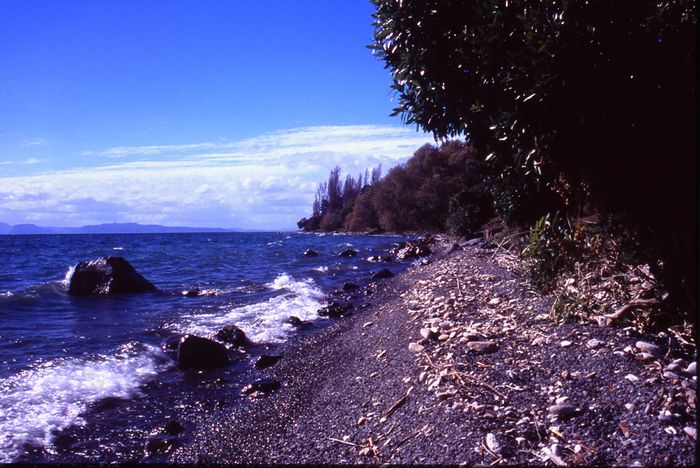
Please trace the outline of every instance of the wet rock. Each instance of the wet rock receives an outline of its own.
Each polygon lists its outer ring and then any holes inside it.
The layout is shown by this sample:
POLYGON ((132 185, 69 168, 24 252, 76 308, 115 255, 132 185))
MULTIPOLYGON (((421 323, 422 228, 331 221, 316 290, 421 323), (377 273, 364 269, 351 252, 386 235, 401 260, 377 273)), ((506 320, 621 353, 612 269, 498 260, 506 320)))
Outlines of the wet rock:
POLYGON ((190 290, 183 290, 181 294, 186 297, 195 297, 201 294, 201 290, 197 288, 190 290))
POLYGON ((334 301, 329 305, 318 310, 318 315, 326 317, 336 318, 341 316, 347 313, 353 308, 352 304, 348 303, 342 304, 334 301))
POLYGON ((164 432, 170 435, 176 436, 180 434, 183 430, 183 426, 178 422, 174 420, 170 420, 163 428, 164 432))
POLYGON ((477 353, 477 354, 481 354, 492 353, 498 350, 498 343, 491 341, 471 341, 466 344, 468 349, 477 353))
POLYGON ((229 364, 228 352, 225 346, 212 340, 192 335, 185 335, 181 339, 178 346, 177 357, 177 365, 180 370, 197 369, 210 369, 224 367, 229 364))
POLYGON ((385 268, 384 268, 372 276, 372 279, 381 279, 390 278, 394 276, 394 274, 389 270, 385 268))
POLYGON ((168 453, 174 446, 174 442, 169 436, 155 435, 157 436, 152 436, 146 441, 145 448, 146 455, 149 456, 168 453))
POLYGON ((574 416, 579 412, 575 406, 567 404, 560 404, 558 405, 553 405, 548 408, 549 413, 561 419, 567 419, 574 416))
POLYGON ((254 368, 265 368, 270 367, 276 364, 280 360, 282 356, 278 355, 260 355, 256 360, 254 364, 254 368))
POLYGON ((317 252, 311 249, 306 249, 303 255, 306 257, 315 257, 319 255, 317 252))
POLYGON ((650 354, 655 357, 659 358, 663 356, 663 350, 658 346, 647 342, 641 341, 637 341, 635 345, 639 350, 645 353, 650 354))
POLYGON ((357 255, 357 251, 356 251, 352 249, 347 249, 339 253, 339 256, 342 257, 354 257, 357 255))
POLYGON ((68 292, 75 295, 92 295, 113 294, 142 292, 155 289, 154 285, 137 272, 134 267, 121 257, 114 257, 108 256, 77 264, 70 281, 68 292))
POLYGON ((246 336, 244 332, 238 327, 230 324, 225 326, 216 333, 215 338, 220 341, 230 344, 234 346, 241 346, 245 345, 250 344, 250 340, 246 336))
POLYGON ((359 289, 359 285, 353 283, 349 283, 348 282, 344 283, 342 288, 344 292, 345 291, 353 291, 359 289))
POLYGON ((392 262, 393 260, 391 256, 383 256, 375 255, 367 258, 368 263, 369 262, 375 263, 386 262, 392 262))
POLYGON ((255 393, 269 394, 270 393, 277 390, 281 387, 281 383, 278 381, 270 379, 260 379, 250 384, 245 386, 241 391, 242 394, 249 395, 255 393))
POLYGON ((307 328, 311 326, 311 322, 307 321, 305 321, 296 316, 291 316, 285 321, 288 323, 298 328, 307 328))
POLYGON ((173 352, 177 351, 182 335, 171 335, 164 340, 161 344, 161 349, 165 352, 173 352))

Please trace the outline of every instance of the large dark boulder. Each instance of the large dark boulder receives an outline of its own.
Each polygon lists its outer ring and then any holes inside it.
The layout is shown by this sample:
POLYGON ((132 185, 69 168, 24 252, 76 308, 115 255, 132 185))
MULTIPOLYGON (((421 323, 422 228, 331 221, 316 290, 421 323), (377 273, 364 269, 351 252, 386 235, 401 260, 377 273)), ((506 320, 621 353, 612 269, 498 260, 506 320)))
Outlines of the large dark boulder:
POLYGON ((216 333, 215 338, 220 341, 236 346, 241 346, 245 345, 250 344, 250 340, 246 336, 244 332, 238 327, 234 325, 226 325, 220 330, 216 333))
POLYGON ((229 364, 228 352, 225 346, 212 340, 192 335, 186 335, 182 337, 178 346, 177 361, 178 368, 182 370, 195 369, 210 369, 224 367, 229 364))
POLYGON ((108 256, 77 264, 70 281, 68 293, 78 295, 90 295, 143 292, 155 289, 154 285, 137 272, 133 266, 123 258, 108 256))

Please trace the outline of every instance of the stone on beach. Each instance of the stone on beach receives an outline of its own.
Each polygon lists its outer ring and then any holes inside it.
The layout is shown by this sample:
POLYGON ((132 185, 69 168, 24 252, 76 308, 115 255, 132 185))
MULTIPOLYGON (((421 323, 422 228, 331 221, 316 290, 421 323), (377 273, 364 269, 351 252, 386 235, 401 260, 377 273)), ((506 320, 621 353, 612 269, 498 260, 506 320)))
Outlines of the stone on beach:
POLYGON ((96 295, 143 292, 155 289, 154 285, 137 272, 133 266, 122 257, 115 257, 109 256, 78 263, 70 280, 68 292, 75 295, 96 295))
POLYGON ((281 387, 281 383, 278 381, 270 379, 261 379, 245 386, 241 391, 242 394, 249 395, 255 393, 269 394, 274 391, 279 389, 281 387))
POLYGON ((635 345, 639 350, 645 353, 650 354, 658 358, 663 356, 663 350, 658 346, 647 342, 641 341, 637 341, 635 345))
POLYGON ((227 366, 229 362, 228 352, 225 346, 212 340, 192 335, 186 335, 179 341, 177 356, 177 365, 180 370, 197 369, 213 369, 227 366))
POLYGON ((270 367, 276 364, 280 360, 282 356, 278 355, 261 355, 255 360, 254 367, 257 368, 265 368, 270 367))
POLYGON ((466 344, 468 349, 475 352, 479 354, 483 354, 492 353, 498 350, 498 343, 491 341, 471 341, 466 344))

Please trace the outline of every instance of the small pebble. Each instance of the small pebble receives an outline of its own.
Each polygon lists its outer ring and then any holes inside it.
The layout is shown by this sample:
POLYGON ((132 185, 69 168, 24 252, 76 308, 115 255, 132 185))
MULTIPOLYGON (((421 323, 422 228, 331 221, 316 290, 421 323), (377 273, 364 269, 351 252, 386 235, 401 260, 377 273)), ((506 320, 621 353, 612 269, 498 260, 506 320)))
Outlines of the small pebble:
POLYGON ((409 351, 413 353, 418 353, 422 352, 425 348, 425 347, 417 343, 411 342, 408 346, 409 351))
POLYGON ((677 380, 679 377, 679 375, 673 372, 669 371, 666 371, 663 373, 663 377, 669 380, 677 380))
POLYGON ((691 362, 685 370, 685 371, 687 374, 695 376, 696 374, 696 361, 692 361, 694 362, 691 362))
POLYGON ((685 427, 683 430, 685 433, 694 439, 696 439, 696 437, 697 429, 694 427, 685 427))
POLYGON ((572 342, 567 340, 565 340, 560 343, 561 348, 562 347, 570 347, 572 344, 572 342))
POLYGON ((498 347, 497 343, 490 341, 473 341, 467 343, 467 348, 472 351, 474 351, 480 354, 491 353, 497 351, 498 347))
POLYGON ((594 338, 587 341, 586 346, 591 349, 594 349, 602 345, 603 343, 599 340, 594 338))
POLYGON ((572 405, 562 404, 560 405, 554 405, 549 407, 549 413, 558 417, 563 418, 567 418, 575 415, 577 411, 576 407, 572 405))
POLYGON ((631 382, 635 382, 639 381, 639 377, 638 377, 633 374, 629 374, 624 377, 624 378, 629 381, 631 382))

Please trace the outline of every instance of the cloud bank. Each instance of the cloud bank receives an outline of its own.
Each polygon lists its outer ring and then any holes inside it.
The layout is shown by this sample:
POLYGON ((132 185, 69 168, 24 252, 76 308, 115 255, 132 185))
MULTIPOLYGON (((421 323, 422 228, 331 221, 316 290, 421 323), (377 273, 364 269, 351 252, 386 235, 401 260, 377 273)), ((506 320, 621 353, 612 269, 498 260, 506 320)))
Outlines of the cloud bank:
POLYGON ((434 143, 431 136, 400 127, 368 126, 319 126, 280 131, 245 140, 229 142, 211 142, 171 145, 125 146, 97 150, 84 153, 86 163, 93 166, 49 173, 0 178, 0 221, 12 224, 25 222, 43 225, 76 226, 109 222, 154 223, 175 226, 202 226, 275 230, 293 228, 301 217, 309 214, 317 184, 326 178, 330 169, 339 164, 344 174, 356 174, 382 163, 384 171, 409 157, 421 144, 434 143))

